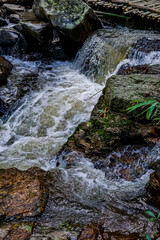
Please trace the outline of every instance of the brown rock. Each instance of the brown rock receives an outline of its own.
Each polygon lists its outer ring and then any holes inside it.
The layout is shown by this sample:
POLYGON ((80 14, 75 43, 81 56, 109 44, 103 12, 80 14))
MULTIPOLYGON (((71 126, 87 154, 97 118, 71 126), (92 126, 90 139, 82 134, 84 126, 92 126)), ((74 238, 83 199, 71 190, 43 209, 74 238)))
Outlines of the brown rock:
POLYGON ((121 232, 114 232, 104 231, 104 230, 101 226, 93 225, 88 225, 83 228, 81 233, 78 239, 79 240, 139 240, 143 239, 139 237, 137 233, 128 234, 124 234, 121 232))
POLYGON ((78 240, 101 240, 103 239, 101 234, 100 231, 100 227, 93 225, 89 225, 87 226, 86 226, 83 228, 81 233, 79 237, 78 236, 78 240))
POLYGON ((44 181, 44 171, 38 168, 32 168, 25 171, 21 171, 15 168, 9 169, 1 169, 0 172, 0 217, 6 217, 4 218, 12 217, 16 217, 20 218, 25 217, 31 217, 39 215, 43 212, 48 198, 48 189, 44 181))
POLYGON ((33 228, 33 224, 26 223, 22 223, 20 224, 15 224, 15 226, 13 226, 13 227, 9 232, 5 238, 2 239, 4 240, 28 240, 30 237, 32 233, 33 228))
POLYGON ((134 233, 136 234, 132 234, 126 235, 118 232, 112 233, 108 232, 104 232, 103 235, 103 239, 106 240, 138 240, 142 239, 137 235, 139 234, 134 233))
POLYGON ((159 206, 157 207, 160 207, 160 166, 156 167, 156 168, 155 172, 150 175, 150 178, 149 183, 147 187, 148 195, 150 201, 155 204, 159 206))
POLYGON ((10 73, 12 69, 12 65, 9 61, 4 58, 5 57, 0 56, 0 85, 2 85, 6 83, 7 82, 7 78, 10 73))

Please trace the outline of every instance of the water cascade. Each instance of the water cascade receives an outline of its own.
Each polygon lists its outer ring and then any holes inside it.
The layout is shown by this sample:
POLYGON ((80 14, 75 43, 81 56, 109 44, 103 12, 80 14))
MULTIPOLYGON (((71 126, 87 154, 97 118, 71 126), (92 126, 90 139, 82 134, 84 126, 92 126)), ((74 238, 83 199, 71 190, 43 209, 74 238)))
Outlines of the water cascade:
MULTIPOLYGON (((147 36, 153 38, 160 36, 153 32, 123 29, 116 29, 102 30, 89 38, 80 51, 77 56, 76 61, 70 62, 51 61, 46 60, 31 62, 5 56, 12 61, 14 67, 8 81, 18 83, 19 79, 34 75, 34 80, 32 84, 31 91, 22 98, 18 105, 17 109, 6 118, 4 122, 0 121, 0 168, 16 167, 23 170, 33 166, 38 166, 46 170, 50 170, 52 177, 51 185, 53 190, 53 194, 49 199, 46 209, 41 219, 41 229, 49 226, 56 227, 63 222, 69 223, 71 222, 78 225, 87 224, 90 222, 105 223, 105 227, 111 230, 118 231, 122 229, 127 232, 133 232, 138 231, 141 236, 148 228, 150 233, 157 227, 155 223, 150 223, 149 227, 144 224, 146 220, 144 211, 148 209, 148 205, 140 197, 145 193, 145 186, 148 181, 151 170, 148 170, 148 165, 136 149, 131 151, 129 145, 124 152, 111 153, 115 156, 125 155, 127 151, 132 154, 137 154, 137 158, 135 166, 138 166, 141 159, 142 171, 138 177, 134 171, 134 178, 128 181, 121 178, 120 170, 122 166, 117 163, 113 166, 105 165, 105 161, 111 163, 111 154, 104 162, 104 169, 101 169, 89 159, 85 158, 78 153, 73 153, 73 156, 68 156, 73 160, 71 166, 62 160, 64 156, 59 156, 59 167, 56 167, 57 158, 55 156, 71 134, 73 133, 78 124, 89 119, 90 114, 100 95, 105 83, 105 75, 110 75, 117 72, 120 67, 125 63, 130 63, 131 65, 146 64, 160 64, 160 52, 153 52, 145 55, 137 53, 131 58, 125 59, 126 52, 131 44, 141 37, 147 36), (108 53, 110 64, 102 53, 106 45, 111 47, 108 53), (85 55, 85 51, 90 58, 84 62, 85 55), (89 54, 91 47, 94 51, 89 54), (104 39, 99 40, 99 36, 104 39)), ((9 99, 11 92, 14 97, 14 87, 10 93, 7 88, 3 87, 0 90, 3 99, 9 99)), ((148 150, 144 152, 151 154, 147 159, 149 163, 157 151, 156 149, 151 152, 148 150)))

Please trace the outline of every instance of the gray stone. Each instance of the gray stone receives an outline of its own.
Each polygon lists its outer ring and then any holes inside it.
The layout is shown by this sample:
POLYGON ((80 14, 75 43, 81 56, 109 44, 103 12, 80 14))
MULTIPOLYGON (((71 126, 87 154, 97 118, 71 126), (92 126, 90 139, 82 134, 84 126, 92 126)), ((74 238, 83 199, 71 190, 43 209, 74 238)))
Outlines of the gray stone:
POLYGON ((60 0, 62 1, 53 0, 49 1, 45 0, 34 0, 33 7, 36 16, 42 19, 46 18, 51 21, 53 27, 60 30, 66 35, 74 41, 77 42, 83 42, 88 35, 93 31, 96 29, 101 27, 101 24, 91 8, 81 0, 60 0))
POLYGON ((131 101, 139 99, 144 99, 144 100, 149 98, 152 99, 157 99, 158 101, 160 94, 160 88, 159 90, 160 82, 160 75, 155 75, 145 74, 147 75, 139 74, 130 74, 132 75, 122 76, 113 76, 107 81, 106 86, 104 90, 104 101, 106 105, 106 106, 110 108, 110 110, 117 112, 122 112, 126 109, 131 106, 131 101))
POLYGON ((23 36, 18 32, 12 29, 3 29, 1 30, 0 31, 0 55, 10 55, 15 56, 17 57, 21 55, 27 51, 27 45, 25 40, 23 36))
POLYGON ((10 22, 15 23, 19 23, 20 22, 20 18, 18 14, 10 14, 10 22))
POLYGON ((16 14, 18 12, 24 12, 25 10, 25 8, 23 6, 14 4, 5 4, 4 3, 3 8, 6 9, 9 14, 16 14))
POLYGON ((10 73, 12 69, 12 64, 7 60, 3 57, 0 56, 0 85, 2 85, 6 83, 7 82, 7 78, 10 73))
POLYGON ((61 41, 61 40, 57 32, 53 28, 51 24, 38 19, 34 14, 33 12, 27 13, 29 12, 24 12, 21 17, 22 21, 21 20, 21 25, 25 31, 26 37, 28 41, 32 48, 36 49, 40 52, 42 52, 45 56, 51 56, 56 59, 65 59, 65 55, 62 48, 61 41))

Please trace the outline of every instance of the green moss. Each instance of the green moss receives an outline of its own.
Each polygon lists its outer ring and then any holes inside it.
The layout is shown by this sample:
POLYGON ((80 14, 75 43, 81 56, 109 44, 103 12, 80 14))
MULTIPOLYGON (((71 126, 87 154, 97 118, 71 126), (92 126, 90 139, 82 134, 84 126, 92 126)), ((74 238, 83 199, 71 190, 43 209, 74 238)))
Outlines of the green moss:
POLYGON ((31 233, 32 231, 32 226, 28 225, 27 225, 23 223, 22 226, 23 229, 27 230, 28 233, 31 233))
POLYGON ((69 232, 76 231, 77 228, 79 228, 79 226, 73 224, 67 223, 69 222, 65 222, 61 224, 57 227, 56 231, 57 230, 65 230, 69 232))

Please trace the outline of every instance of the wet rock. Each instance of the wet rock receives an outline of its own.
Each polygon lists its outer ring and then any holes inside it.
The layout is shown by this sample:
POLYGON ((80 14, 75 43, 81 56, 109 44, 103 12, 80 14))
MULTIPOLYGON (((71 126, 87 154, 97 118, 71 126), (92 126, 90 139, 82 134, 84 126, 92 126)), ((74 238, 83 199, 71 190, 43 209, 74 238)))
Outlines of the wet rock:
POLYGON ((16 14, 17 12, 21 13, 19 12, 24 12, 25 10, 25 8, 23 6, 14 4, 5 4, 4 3, 3 8, 7 10, 6 11, 10 14, 16 14))
POLYGON ((21 240, 25 240, 29 239, 32 234, 33 226, 33 224, 27 223, 19 223, 21 224, 16 224, 12 226, 12 227, 9 231, 7 235, 2 239, 5 240, 15 240, 19 239, 21 240))
POLYGON ((0 98, 0 117, 4 115, 7 110, 7 107, 4 101, 0 98))
MULTIPOLYGON (((8 25, 6 20, 1 17, 0 18, 0 27, 3 26, 8 25)), ((1 11, 0 14, 1 16, 1 11)))
POLYGON ((6 218, 13 217, 17 218, 32 217, 36 216, 41 215, 45 207, 47 201, 48 195, 48 189, 44 181, 44 177, 45 173, 41 169, 35 168, 31 168, 26 171, 21 171, 14 168, 10 169, 1 169, 0 172, 0 218, 6 218))
POLYGON ((13 23, 19 23, 20 22, 20 18, 18 14, 10 14, 10 22, 13 23))
POLYGON ((98 226, 92 225, 88 225, 90 226, 85 226, 82 230, 82 231, 79 237, 78 236, 78 240, 103 240, 103 239, 102 235, 100 231, 100 227, 98 226))
POLYGON ((73 240, 77 240, 78 233, 73 231, 69 232, 69 231, 62 230, 58 230, 54 231, 53 230, 49 233, 43 234, 41 235, 37 234, 33 234, 31 238, 29 239, 32 240, 69 240, 67 239, 73 240))
POLYGON ((73 0, 69 1, 63 0, 59 2, 59 1, 54 0, 49 2, 46 0, 34 0, 33 7, 36 16, 42 19, 46 18, 52 22, 50 23, 54 26, 53 27, 60 30, 71 39, 75 42, 83 42, 88 35, 93 31, 96 29, 101 27, 101 23, 100 22, 94 13, 92 9, 87 6, 83 1, 73 0))
POLYGON ((33 2, 33 0, 1 0, 2 3, 17 4, 27 5, 30 4, 30 6, 33 2))
POLYGON ((2 30, 0 30, 0 54, 3 55, 11 55, 17 57, 18 57, 24 54, 27 50, 27 45, 25 40, 23 36, 18 32, 14 30, 4 29, 2 30))
POLYGON ((142 38, 137 40, 131 47, 128 52, 128 58, 132 58, 137 52, 146 53, 150 53, 154 51, 160 51, 160 39, 149 39, 145 37, 142 38))
POLYGON ((160 52, 160 39, 149 39, 145 37, 142 38, 137 40, 129 49, 126 55, 129 60, 137 63, 135 64, 137 65, 145 65, 143 64, 154 65, 159 64, 160 52))
POLYGON ((129 234, 128 235, 118 232, 113 233, 111 232, 104 232, 103 235, 103 239, 106 240, 141 240, 144 238, 139 237, 137 233, 129 234))
POLYGON ((0 229, 0 239, 5 240, 18 240, 16 239, 24 240, 29 239, 30 235, 31 236, 33 228, 33 223, 27 222, 22 222, 20 223, 10 223, 4 224, 6 223, 1 224, 0 229))
POLYGON ((7 83, 7 78, 10 73, 12 69, 12 65, 9 61, 4 58, 5 57, 0 56, 0 86, 7 83))
POLYGON ((160 74, 160 65, 150 65, 152 66, 145 64, 147 65, 137 66, 132 66, 129 64, 125 64, 121 66, 117 73, 117 75, 123 75, 136 74, 134 73, 139 74, 160 74))
POLYGON ((123 57, 123 53, 118 49, 112 46, 108 43, 108 38, 107 34, 109 34, 104 30, 98 30, 92 34, 87 38, 82 47, 78 53, 76 59, 76 66, 80 71, 80 72, 93 79, 96 79, 97 82, 100 83, 104 82, 105 78, 106 75, 114 70, 120 61, 123 57))
POLYGON ((44 57, 49 56, 51 56, 56 59, 65 59, 65 55, 62 48, 61 40, 57 32, 53 29, 52 25, 36 18, 36 17, 31 11, 30 13, 26 12, 20 17, 22 18, 22 22, 21 24, 25 32, 26 37, 27 41, 31 48, 37 51, 41 52, 44 57))
POLYGON ((156 167, 155 172, 153 172, 150 176, 150 178, 149 183, 147 187, 148 195, 149 200, 154 204, 156 204, 159 208, 160 206, 160 165, 156 165, 158 166, 156 167))
POLYGON ((137 235, 139 234, 135 233, 129 234, 124 234, 120 232, 113 232, 105 231, 101 226, 89 225, 84 227, 79 237, 78 236, 78 240, 142 240, 142 238, 137 235))

